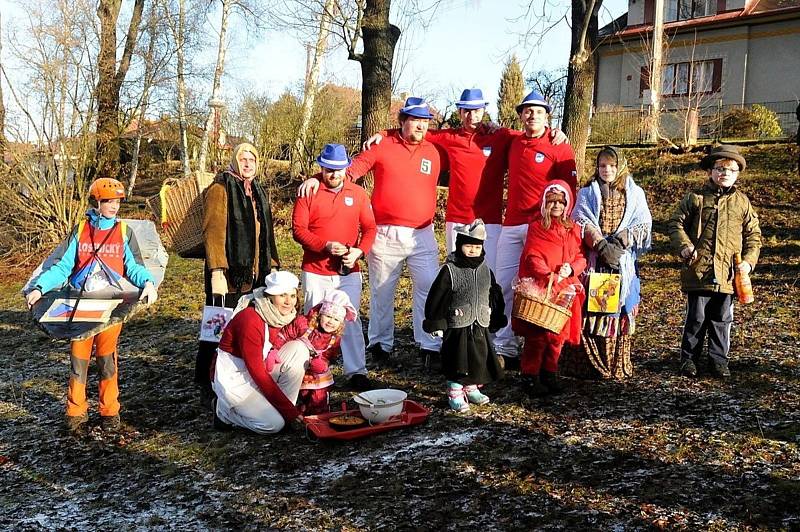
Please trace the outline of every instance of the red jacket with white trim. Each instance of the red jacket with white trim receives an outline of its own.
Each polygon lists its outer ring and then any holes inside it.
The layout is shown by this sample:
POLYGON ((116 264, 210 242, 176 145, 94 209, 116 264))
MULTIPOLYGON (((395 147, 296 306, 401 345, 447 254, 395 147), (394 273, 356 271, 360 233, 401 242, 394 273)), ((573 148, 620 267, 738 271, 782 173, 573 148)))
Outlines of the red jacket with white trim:
POLYGON ((507 167, 507 159, 509 147, 513 138, 522 134, 520 131, 501 128, 490 134, 469 132, 462 128, 429 131, 427 137, 433 143, 443 148, 447 153, 450 173, 448 199, 445 219, 449 222, 470 223, 480 217, 486 224, 500 224, 502 220, 504 177, 507 167))
POLYGON ((418 144, 410 144, 403 140, 398 132, 391 132, 381 143, 357 155, 347 172, 348 177, 355 180, 372 171, 374 176, 374 186, 372 196, 372 207, 377 225, 393 225, 416 228, 422 228, 431 224, 435 213, 437 196, 436 187, 441 168, 447 165, 445 152, 426 139, 418 144))
POLYGON ((549 181, 560 179, 566 182, 570 187, 574 198, 577 186, 577 174, 574 154, 569 144, 553 145, 550 133, 551 129, 547 127, 542 137, 532 138, 522 135, 515 137, 511 142, 508 155, 508 170, 509 176, 507 208, 503 225, 512 226, 531 223, 540 213, 540 200, 545 186, 549 181))
MULTIPOLYGON (((336 275, 340 264, 340 258, 332 256, 324 249, 327 241, 336 241, 349 246, 361 249, 365 255, 370 251, 376 235, 376 225, 369 197, 362 187, 346 180, 338 191, 328 189, 322 182, 320 174, 313 176, 321 181, 320 187, 316 194, 298 198, 295 203, 292 218, 293 238, 304 247, 301 270, 320 275, 336 275)), ((352 271, 359 271, 359 266, 357 261, 352 271)))

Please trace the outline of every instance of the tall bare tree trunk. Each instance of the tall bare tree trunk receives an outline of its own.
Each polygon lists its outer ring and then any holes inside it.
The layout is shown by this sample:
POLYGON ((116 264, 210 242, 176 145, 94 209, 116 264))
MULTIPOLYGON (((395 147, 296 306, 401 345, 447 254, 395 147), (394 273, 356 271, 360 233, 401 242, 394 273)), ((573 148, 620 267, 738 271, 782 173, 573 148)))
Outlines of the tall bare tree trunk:
POLYGON ((575 154, 579 183, 582 178, 586 148, 589 134, 589 128, 596 64, 595 54, 598 38, 598 13, 603 0, 572 0, 572 37, 562 128, 570 139, 575 154))
POLYGON ((303 168, 309 157, 306 148, 306 139, 313 112, 315 99, 319 91, 318 82, 321 63, 327 48, 331 24, 331 15, 335 0, 326 0, 320 18, 320 25, 316 43, 305 80, 304 95, 301 111, 301 121, 292 151, 291 175, 296 176, 303 168))
POLYGON ((188 177, 191 172, 189 156, 186 110, 185 62, 185 37, 184 33, 185 29, 185 0, 178 0, 178 19, 177 28, 174 29, 174 37, 177 50, 177 107, 180 141, 180 147, 182 166, 184 175, 188 177))
POLYGON ((135 45, 144 5, 144 0, 135 0, 134 6, 126 37, 124 51, 118 66, 116 59, 116 31, 122 0, 98 0, 97 15, 100 21, 100 45, 97 62, 98 74, 98 83, 96 88, 97 110, 95 173, 99 176, 119 176, 119 105, 120 89, 129 69, 131 58, 135 45))
POLYGON ((367 0, 362 21, 363 43, 363 53, 357 54, 350 52, 349 59, 360 62, 362 74, 362 122, 361 141, 364 141, 387 125, 391 103, 392 69, 395 47, 402 31, 389 22, 391 0, 367 0))
POLYGON ((650 113, 648 126, 648 134, 650 142, 657 142, 659 137, 660 104, 661 98, 663 51, 664 11, 664 7, 663 0, 655 0, 653 33, 652 48, 652 63, 650 69, 650 113))
POLYGON ((143 77, 143 89, 138 117, 137 133, 132 156, 132 163, 127 192, 127 196, 130 197, 134 189, 138 173, 139 163, 139 158, 144 124, 148 105, 150 92, 153 82, 155 65, 154 58, 156 35, 156 14, 155 7, 151 7, 150 16, 148 22, 148 43, 144 58, 145 62, 145 69, 143 77))
MULTIPOLYGON (((209 112, 206 122, 201 142, 198 164, 199 171, 206 171, 206 165, 209 148, 209 139, 211 131, 214 127, 220 108, 215 105, 219 100, 219 96, 222 76, 224 71, 224 66, 226 50, 226 44, 225 40, 226 36, 229 17, 234 0, 221 0, 222 8, 222 13, 217 60, 214 74, 212 90, 210 101, 209 112)), ((214 139, 215 143, 219 139, 214 139)))
MULTIPOLYGON (((4 98, 2 84, 2 80, 0 77, 0 166, 4 165, 6 148, 5 125, 5 119, 6 111, 4 103, 4 98)), ((0 71, 3 67, 2 62, 2 34, 0 33, 0 71)), ((0 16, 0 32, 2 31, 2 20, 0 16)))

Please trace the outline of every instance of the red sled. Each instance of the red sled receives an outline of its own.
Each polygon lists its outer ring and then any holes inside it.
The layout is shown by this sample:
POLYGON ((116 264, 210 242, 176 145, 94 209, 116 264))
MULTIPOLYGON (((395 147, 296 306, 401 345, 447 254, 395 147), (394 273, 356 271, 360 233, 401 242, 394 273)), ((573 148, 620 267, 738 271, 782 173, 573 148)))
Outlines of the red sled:
POLYGON ((334 417, 345 415, 361 417, 360 411, 356 409, 332 412, 316 415, 305 416, 306 430, 319 439, 325 439, 345 441, 353 440, 392 430, 404 428, 423 423, 429 416, 430 410, 416 402, 411 400, 405 400, 402 412, 383 423, 365 426, 348 430, 337 430, 332 427, 328 420, 334 417))

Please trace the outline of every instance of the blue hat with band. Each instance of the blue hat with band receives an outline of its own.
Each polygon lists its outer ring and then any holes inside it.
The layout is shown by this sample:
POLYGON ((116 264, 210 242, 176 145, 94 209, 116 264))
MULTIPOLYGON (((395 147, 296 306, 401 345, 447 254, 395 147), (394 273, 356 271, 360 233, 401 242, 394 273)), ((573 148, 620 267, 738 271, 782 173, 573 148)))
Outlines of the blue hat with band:
POLYGON ((410 116, 420 118, 431 119, 435 117, 430 112, 428 103, 423 98, 415 97, 410 97, 405 101, 405 105, 400 109, 399 113, 410 116))
POLYGON ((551 113, 552 108, 545 98, 538 92, 534 90, 527 95, 520 104, 515 107, 518 114, 522 109, 527 106, 540 106, 546 109, 547 113, 551 113))
POLYGON ((316 160, 318 164, 322 167, 334 170, 338 170, 346 168, 351 165, 351 160, 347 154, 346 148, 340 144, 326 144, 316 160))
POLYGON ((488 105, 488 101, 484 100, 482 92, 480 89, 475 88, 473 89, 465 89, 462 93, 459 101, 455 102, 456 108, 470 110, 484 108, 488 105))

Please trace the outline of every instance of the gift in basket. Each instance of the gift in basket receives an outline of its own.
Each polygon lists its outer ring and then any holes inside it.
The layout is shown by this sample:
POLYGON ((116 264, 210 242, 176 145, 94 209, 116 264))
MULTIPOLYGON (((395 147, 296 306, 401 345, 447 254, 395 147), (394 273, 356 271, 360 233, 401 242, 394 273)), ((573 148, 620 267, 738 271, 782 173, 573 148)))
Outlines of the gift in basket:
POLYGON ((557 302, 552 301, 552 294, 553 276, 551 275, 544 291, 538 286, 532 278, 519 279, 514 287, 514 297, 512 311, 512 316, 543 328, 555 333, 560 333, 572 314, 568 309, 575 295, 574 288, 571 294, 558 294, 557 302))
POLYGON ((147 199, 147 203, 154 214, 162 229, 163 240, 166 246, 185 258, 204 258, 205 254, 203 239, 203 191, 213 182, 214 174, 198 171, 187 177, 178 179, 172 178, 165 180, 158 194, 147 199))

